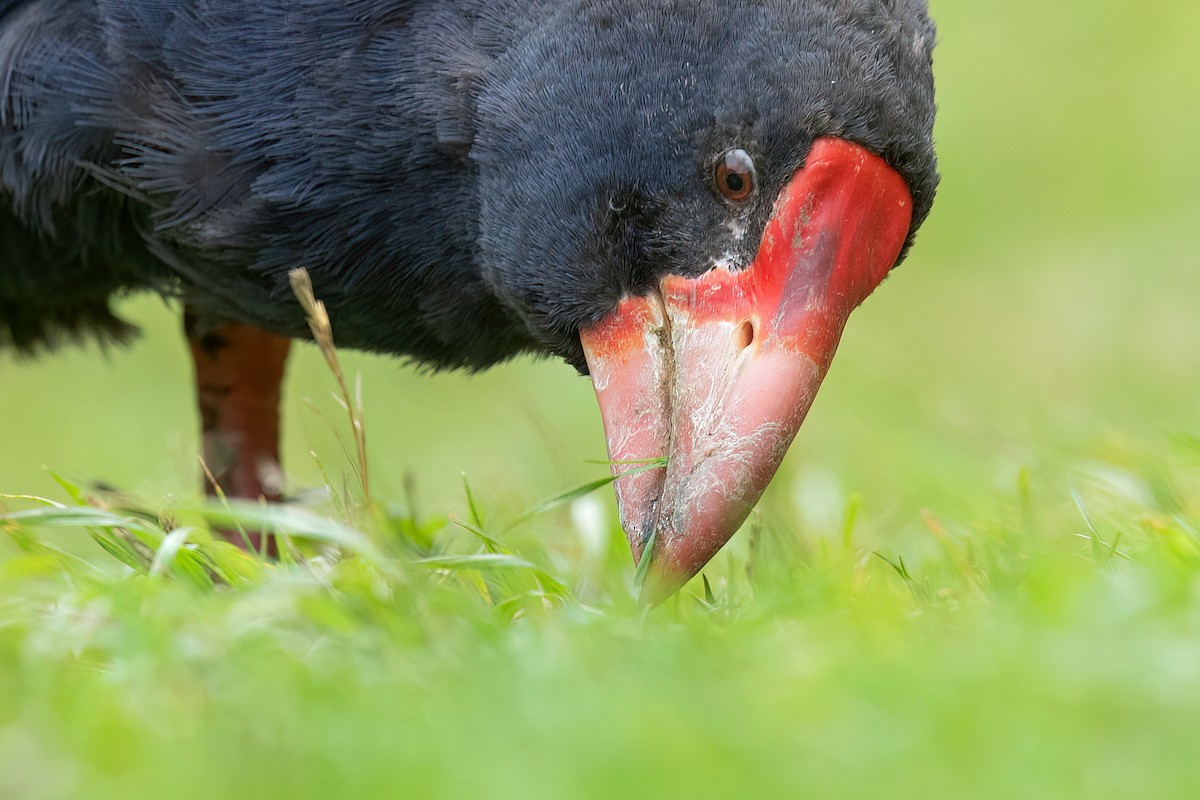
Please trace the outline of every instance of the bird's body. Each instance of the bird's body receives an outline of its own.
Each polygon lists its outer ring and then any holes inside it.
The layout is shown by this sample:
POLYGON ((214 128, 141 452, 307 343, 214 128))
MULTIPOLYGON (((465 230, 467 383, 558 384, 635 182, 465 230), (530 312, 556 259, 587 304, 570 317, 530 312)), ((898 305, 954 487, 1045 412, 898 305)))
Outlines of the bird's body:
POLYGON ((432 3, 96 2, 92 0, 36 0, 14 4, 1 22, 0 57, 5 90, 0 140, 5 256, 0 275, 0 339, 26 349, 82 328, 107 333, 125 329, 104 310, 114 290, 148 288, 180 294, 203 318, 249 322, 284 335, 302 335, 304 324, 286 288, 289 269, 307 267, 338 322, 339 341, 347 346, 404 354, 437 366, 486 366, 530 346, 529 338, 483 285, 477 261, 478 170, 464 157, 470 145, 468 69, 482 58, 469 38, 454 42, 452 24, 467 26, 476 15, 467 7, 457 19, 426 20, 427 31, 410 27, 432 3), (20 241, 24 250, 9 258, 12 241, 20 241))
POLYGON ((268 0, 0 0, 0 346, 30 352, 82 333, 120 339, 130 330, 108 308, 114 294, 144 288, 183 297, 194 339, 232 322, 284 337, 305 335, 303 316, 288 287, 288 272, 304 266, 330 311, 340 345, 403 356, 434 367, 484 368, 524 351, 556 354, 583 371, 591 357, 586 333, 630 298, 651 296, 669 275, 696 280, 716 269, 735 273, 752 267, 784 194, 819 140, 838 137, 880 158, 902 179, 909 196, 899 240, 884 247, 890 268, 929 210, 936 181, 932 142, 931 25, 919 0, 268 0), (713 183, 713 161, 735 151, 746 158, 754 192, 744 199, 713 183))

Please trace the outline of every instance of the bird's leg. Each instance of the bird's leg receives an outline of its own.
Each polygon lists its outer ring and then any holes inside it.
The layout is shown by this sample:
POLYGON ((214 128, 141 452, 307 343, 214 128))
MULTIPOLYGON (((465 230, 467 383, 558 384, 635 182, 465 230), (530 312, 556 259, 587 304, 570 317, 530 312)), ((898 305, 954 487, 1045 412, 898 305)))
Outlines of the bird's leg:
MULTIPOLYGON (((278 500, 282 498, 283 483, 279 463, 279 407, 281 387, 290 340, 249 325, 235 323, 203 324, 198 315, 185 312, 185 325, 195 370, 197 399, 202 425, 203 455, 207 471, 206 486, 210 496, 220 492, 235 498, 278 500)), ((250 545, 262 551, 262 533, 248 530, 250 545)), ((240 532, 224 532, 226 538, 240 545, 246 544, 240 532)), ((275 554, 274 540, 267 542, 267 553, 275 554)))

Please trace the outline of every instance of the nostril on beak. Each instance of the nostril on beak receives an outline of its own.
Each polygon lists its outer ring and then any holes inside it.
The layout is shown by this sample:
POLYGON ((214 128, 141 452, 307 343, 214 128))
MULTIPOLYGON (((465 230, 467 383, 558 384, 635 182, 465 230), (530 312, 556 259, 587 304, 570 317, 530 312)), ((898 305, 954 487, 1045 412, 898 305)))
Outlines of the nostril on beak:
POLYGON ((734 343, 736 348, 740 351, 749 348, 754 342, 756 335, 755 327, 751 320, 744 320, 734 332, 734 343))

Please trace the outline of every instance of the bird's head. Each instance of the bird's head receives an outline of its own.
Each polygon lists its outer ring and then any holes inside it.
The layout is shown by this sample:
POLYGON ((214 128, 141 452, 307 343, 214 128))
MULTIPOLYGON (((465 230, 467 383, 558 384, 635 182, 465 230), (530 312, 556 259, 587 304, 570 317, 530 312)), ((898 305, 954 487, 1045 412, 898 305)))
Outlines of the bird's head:
POLYGON ((653 541, 645 597, 660 600, 698 572, 740 526, 775 473, 828 368, 848 316, 897 264, 931 205, 937 180, 933 143, 932 29, 923 0, 812 2, 805 0, 681 0, 659 3, 584 0, 557 6, 491 69, 479 100, 480 132, 471 155, 481 165, 481 246, 487 279, 547 349, 590 373, 598 396, 614 471, 634 471, 616 482, 622 518, 635 558, 653 541), (663 467, 635 468, 665 457, 663 467))

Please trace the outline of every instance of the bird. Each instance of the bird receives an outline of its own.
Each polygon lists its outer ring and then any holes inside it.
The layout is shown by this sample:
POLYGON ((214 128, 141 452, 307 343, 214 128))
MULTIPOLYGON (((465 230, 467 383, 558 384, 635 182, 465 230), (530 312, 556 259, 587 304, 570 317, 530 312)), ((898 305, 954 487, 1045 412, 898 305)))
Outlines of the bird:
POLYGON ((697 574, 743 524, 776 471, 828 370, 848 316, 905 257, 932 206, 939 178, 934 139, 933 24, 925 0, 178 0, 0 0, 0 347, 28 358, 86 338, 121 344, 137 331, 111 308, 115 297, 145 290, 179 300, 194 366, 204 454, 215 484, 234 497, 278 499, 278 404, 290 341, 309 334, 287 276, 304 267, 334 324, 339 346, 396 356, 432 369, 482 370, 524 353, 556 357, 591 379, 598 399, 622 522, 635 561, 647 563, 643 596, 659 603, 697 574))

